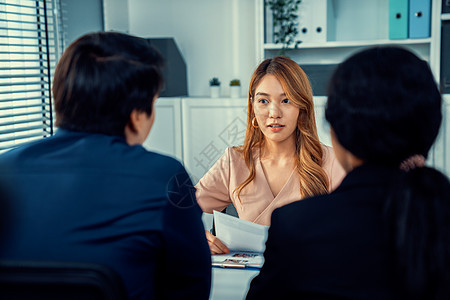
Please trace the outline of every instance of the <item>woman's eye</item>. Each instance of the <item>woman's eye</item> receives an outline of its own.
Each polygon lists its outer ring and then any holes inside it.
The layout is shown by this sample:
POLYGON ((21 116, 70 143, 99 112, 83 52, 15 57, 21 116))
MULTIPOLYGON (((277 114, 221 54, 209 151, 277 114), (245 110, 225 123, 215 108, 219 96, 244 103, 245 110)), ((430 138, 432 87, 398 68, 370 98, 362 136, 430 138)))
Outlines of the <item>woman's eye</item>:
POLYGON ((290 100, 289 99, 285 99, 280 102, 284 103, 290 103, 290 100))
POLYGON ((258 102, 261 103, 268 103, 268 100, 264 99, 259 99, 258 102))

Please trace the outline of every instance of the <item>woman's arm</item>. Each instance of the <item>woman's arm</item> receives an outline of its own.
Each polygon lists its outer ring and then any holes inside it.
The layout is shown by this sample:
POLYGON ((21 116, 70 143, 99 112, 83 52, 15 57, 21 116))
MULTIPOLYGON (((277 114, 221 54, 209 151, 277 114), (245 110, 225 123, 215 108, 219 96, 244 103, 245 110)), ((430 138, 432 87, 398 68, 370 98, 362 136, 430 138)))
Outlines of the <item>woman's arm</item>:
POLYGON ((216 162, 211 168, 200 180, 196 185, 196 197, 198 203, 204 212, 211 213, 215 210, 218 211, 222 211, 231 203, 229 187, 230 177, 230 150, 228 147, 225 152, 216 162))
MULTIPOLYGON (((225 152, 210 169, 200 180, 196 186, 196 196, 198 203, 204 212, 211 213, 215 210, 218 211, 222 211, 232 202, 229 195, 230 193, 229 189, 230 165, 230 149, 228 148, 225 152)), ((220 240, 207 230, 205 232, 211 254, 222 254, 229 253, 229 249, 220 240)))

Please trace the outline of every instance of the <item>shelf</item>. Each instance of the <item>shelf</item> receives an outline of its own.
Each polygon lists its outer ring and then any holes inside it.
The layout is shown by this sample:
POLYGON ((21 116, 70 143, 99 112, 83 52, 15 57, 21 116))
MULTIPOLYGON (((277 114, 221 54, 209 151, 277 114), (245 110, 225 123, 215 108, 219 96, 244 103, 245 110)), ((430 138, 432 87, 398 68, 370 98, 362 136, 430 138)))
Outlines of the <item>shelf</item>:
MULTIPOLYGON (((370 46, 381 45, 396 44, 400 45, 429 44, 431 43, 431 38, 425 38, 423 39, 413 39, 391 40, 388 39, 384 40, 370 40, 348 41, 332 41, 328 42, 306 43, 302 43, 298 45, 297 49, 327 48, 336 48, 353 47, 370 46)), ((277 50, 282 48, 282 44, 267 43, 263 45, 265 50, 277 50)), ((294 46, 289 46, 289 49, 295 49, 294 46)))
POLYGON ((441 15, 441 20, 446 21, 446 20, 450 20, 450 13, 446 13, 441 15))

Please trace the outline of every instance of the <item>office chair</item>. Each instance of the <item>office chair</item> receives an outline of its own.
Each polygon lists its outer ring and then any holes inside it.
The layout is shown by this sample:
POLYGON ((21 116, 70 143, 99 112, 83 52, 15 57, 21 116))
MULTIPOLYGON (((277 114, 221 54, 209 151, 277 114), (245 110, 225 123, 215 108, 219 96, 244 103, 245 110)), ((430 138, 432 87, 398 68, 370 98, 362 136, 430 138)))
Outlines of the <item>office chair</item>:
POLYGON ((39 299, 54 300, 58 299, 71 300, 77 299, 98 300, 96 299, 120 300, 127 299, 126 293, 121 279, 118 274, 108 267, 99 264, 89 263, 55 262, 21 261, 0 261, 0 299, 6 300, 13 299, 39 299))

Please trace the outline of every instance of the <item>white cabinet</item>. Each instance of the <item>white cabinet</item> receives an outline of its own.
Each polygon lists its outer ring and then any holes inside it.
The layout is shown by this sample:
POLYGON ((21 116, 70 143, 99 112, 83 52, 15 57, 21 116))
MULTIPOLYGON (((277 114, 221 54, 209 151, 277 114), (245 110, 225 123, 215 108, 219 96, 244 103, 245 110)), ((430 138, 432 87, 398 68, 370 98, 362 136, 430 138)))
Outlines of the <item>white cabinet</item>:
POLYGON ((328 123, 325 118, 325 110, 327 98, 325 97, 321 97, 317 96, 319 97, 314 97, 314 105, 316 125, 317 130, 320 142, 331 147, 332 146, 331 141, 330 132, 330 128, 328 123))
POLYGON ((434 167, 450 177, 450 119, 450 93, 443 96, 444 103, 442 107, 443 117, 441 126, 439 134, 428 159, 428 164, 434 167))
POLYGON ((195 183, 205 174, 214 163, 224 152, 227 147, 242 145, 245 137, 247 117, 247 98, 183 98, 182 103, 183 145, 183 161, 185 166, 195 183))
POLYGON ((143 145, 146 149, 174 157, 181 161, 183 159, 182 144, 181 110, 181 98, 159 98, 155 105, 155 121, 148 137, 143 145))

